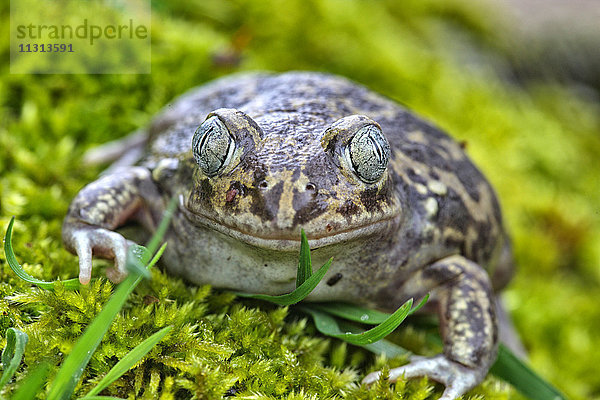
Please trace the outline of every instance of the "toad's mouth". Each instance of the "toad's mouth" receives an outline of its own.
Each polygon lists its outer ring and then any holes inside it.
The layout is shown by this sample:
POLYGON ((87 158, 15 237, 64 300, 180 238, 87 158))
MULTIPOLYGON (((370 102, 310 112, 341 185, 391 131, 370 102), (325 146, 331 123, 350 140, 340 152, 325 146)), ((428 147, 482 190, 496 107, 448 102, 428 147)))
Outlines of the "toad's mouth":
MULTIPOLYGON (((264 249, 282 251, 297 251, 300 246, 300 234, 295 237, 287 236, 275 238, 267 235, 262 236, 245 232, 236 227, 230 226, 203 215, 192 212, 186 207, 183 197, 180 197, 179 206, 179 210, 191 223, 204 226, 245 243, 264 249)), ((332 234, 316 234, 306 233, 309 245, 312 250, 331 245, 347 242, 384 231, 388 227, 399 219, 399 215, 366 224, 351 227, 346 230, 339 230, 332 234)))

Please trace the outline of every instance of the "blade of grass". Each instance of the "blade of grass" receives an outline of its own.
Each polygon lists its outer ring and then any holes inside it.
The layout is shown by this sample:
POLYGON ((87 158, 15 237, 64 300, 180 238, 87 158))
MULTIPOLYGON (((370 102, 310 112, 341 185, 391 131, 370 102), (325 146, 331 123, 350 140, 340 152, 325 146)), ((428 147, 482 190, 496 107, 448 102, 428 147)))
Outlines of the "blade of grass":
POLYGON ((404 348, 384 339, 379 340, 379 341, 369 344, 359 346, 375 354, 380 355, 384 355, 389 358, 401 356, 410 357, 413 353, 405 349, 404 348))
MULTIPOLYGON (((392 331, 392 330, 372 328, 371 330, 360 333, 352 333, 349 331, 342 331, 334 318, 322 312, 315 310, 307 310, 307 307, 302 306, 301 310, 305 311, 313 317, 315 325, 319 331, 328 336, 334 337, 355 345, 364 345, 372 343, 384 337, 392 331)), ((405 304, 404 306, 397 310, 400 322, 404 319, 412 303, 412 300, 410 304, 405 304)))
POLYGON ((47 363, 41 363, 26 375, 16 391, 12 394, 11 399, 14 400, 27 400, 34 399, 36 395, 40 393, 46 381, 51 366, 47 363))
MULTIPOLYGON (((359 346, 378 355, 384 355, 389 358, 400 356, 411 356, 413 353, 396 344, 384 339, 382 339, 373 343, 359 346)), ((356 334, 365 332, 365 330, 349 322, 341 320, 336 320, 340 330, 344 332, 350 332, 356 334)))
POLYGON ((507 348, 502 344, 499 346, 498 357, 490 372, 514 386, 520 392, 532 400, 567 400, 564 395, 538 375, 507 348))
POLYGON ((312 274, 312 265, 309 245, 308 240, 303 229, 301 231, 301 241, 299 261, 297 273, 296 284, 296 288, 302 285, 312 274))
POLYGON ((365 324, 376 325, 385 321, 391 314, 365 308, 346 303, 336 302, 329 303, 311 303, 310 307, 341 318, 365 324))
POLYGON ((177 205, 177 197, 173 197, 167 206, 164 213, 161 221, 156 231, 146 246, 148 251, 142 258, 141 261, 143 265, 146 265, 150 259, 151 255, 155 253, 159 246, 161 241, 165 234, 172 217, 177 205))
POLYGON ((328 314, 313 308, 309 305, 304 305, 299 308, 308 313, 313 317, 316 326, 319 331, 329 336, 335 337, 355 345, 365 345, 373 343, 381 339, 386 336, 394 330, 404 321, 407 316, 416 311, 423 306, 428 299, 427 295, 416 307, 412 308, 413 299, 409 300, 400 307, 383 322, 370 330, 360 333, 345 332, 341 330, 336 320, 328 314))
POLYGON ((253 294, 238 292, 234 292, 237 296, 262 300, 265 300, 276 304, 285 306, 295 304, 302 300, 316 287, 328 270, 333 260, 329 259, 317 272, 313 274, 303 283, 293 291, 287 294, 275 296, 260 294, 253 294))
POLYGON ((173 327, 169 326, 162 329, 143 341, 120 360, 102 379, 83 399, 89 399, 100 392, 125 373, 154 347, 173 327))
POLYGON ((118 287, 101 311, 90 324, 72 349, 68 357, 65 359, 54 380, 47 399, 69 399, 85 367, 105 334, 109 328, 114 318, 122 307, 126 299, 131 292, 137 285, 142 278, 138 275, 130 274, 118 287))
MULTIPOLYGON (((132 273, 119 285, 114 293, 98 315, 90 324, 72 349, 68 357, 66 358, 56 376, 49 393, 48 399, 69 399, 85 367, 88 363, 92 355, 110 326, 116 315, 122 307, 128 296, 142 279, 141 275, 136 275, 132 273)), ((165 246, 163 245, 160 250, 164 250, 165 246)))
POLYGON ((141 260, 147 257, 146 253, 147 249, 143 246, 136 244, 132 244, 129 248, 127 254, 126 263, 126 267, 129 273, 131 273, 142 276, 146 279, 150 279, 151 275, 150 272, 142 262, 141 260))
MULTIPOLYGON (((70 399, 74 389, 91 357, 107 331, 116 315, 122 307, 128 296, 139 283, 143 276, 134 273, 129 275, 117 288, 109 300, 100 312, 90 324, 76 343, 62 365, 54 379, 47 398, 51 400, 60 399, 70 399)), ((146 264, 159 245, 165 232, 177 202, 172 199, 159 227, 150 242, 147 251, 139 252, 132 246, 128 251, 135 257, 139 257, 141 262, 146 264)), ((152 258, 152 262, 156 262, 158 256, 152 258)), ((164 251, 164 244, 159 252, 164 251)))
POLYGON ((149 270, 156 264, 166 249, 167 243, 163 243, 163 244, 158 250, 148 264, 147 263, 146 269, 149 270))
POLYGON ((2 358, 3 373, 0 379, 0 390, 8 383, 15 373, 21 362, 28 339, 27 334, 15 328, 8 328, 6 332, 6 345, 2 353, 1 360, 2 358))
MULTIPOLYGON (((49 282, 37 279, 26 273, 22 267, 18 262, 12 248, 12 231, 15 218, 13 215, 8 226, 4 240, 4 248, 8 264, 17 276, 24 280, 41 288, 49 290, 54 290, 54 285, 59 281, 49 282)), ((80 286, 79 280, 76 278, 63 281, 61 281, 65 288, 71 290, 78 289, 80 286)))

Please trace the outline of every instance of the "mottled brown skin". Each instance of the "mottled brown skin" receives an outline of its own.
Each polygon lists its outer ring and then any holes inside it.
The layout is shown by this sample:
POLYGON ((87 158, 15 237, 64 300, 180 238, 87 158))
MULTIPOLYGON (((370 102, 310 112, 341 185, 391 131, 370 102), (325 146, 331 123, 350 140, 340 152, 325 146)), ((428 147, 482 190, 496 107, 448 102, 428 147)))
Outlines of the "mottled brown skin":
MULTIPOLYGON (((314 265, 320 265, 333 255, 335 263, 308 300, 343 300, 391 311, 411 297, 419 298, 430 292, 429 309, 438 313, 444 344, 444 354, 430 359, 416 358, 407 366, 391 370, 390 379, 426 375, 447 385, 444 399, 457 397, 481 381, 495 358, 498 341, 494 292, 506 284, 511 274, 510 250, 503 230, 500 209, 491 186, 466 156, 460 145, 436 128, 395 103, 343 78, 323 74, 298 72, 276 75, 259 73, 231 76, 192 90, 165 108, 148 129, 147 153, 137 166, 124 167, 83 188, 71 205, 62 231, 66 247, 80 255, 81 281, 88 282, 91 270, 90 253, 116 258, 117 271, 111 272, 116 280, 123 272, 125 239, 112 231, 128 219, 137 218, 149 231, 154 228, 169 199, 175 196, 181 200, 167 238, 169 245, 163 261, 168 270, 198 284, 209 283, 218 287, 274 294, 289 292, 294 286, 301 228, 306 231, 313 253, 314 265), (195 161, 191 146, 193 134, 207 118, 215 116, 227 129, 235 144, 235 152, 216 176, 207 176, 195 161), (373 183, 360 179, 345 152, 356 132, 365 127, 380 128, 389 143, 391 157, 383 175, 373 183)), ((378 375, 371 375, 364 380, 371 383, 378 375)))

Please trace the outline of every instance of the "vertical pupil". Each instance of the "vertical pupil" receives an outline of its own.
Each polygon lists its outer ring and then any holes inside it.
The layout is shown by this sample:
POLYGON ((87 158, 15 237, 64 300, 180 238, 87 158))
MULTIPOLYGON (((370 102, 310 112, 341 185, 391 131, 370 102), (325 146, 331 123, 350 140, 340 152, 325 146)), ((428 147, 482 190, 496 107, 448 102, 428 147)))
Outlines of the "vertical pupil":
POLYGON ((389 159, 389 146, 385 138, 379 130, 373 126, 367 126, 358 131, 350 143, 349 151, 350 161, 354 170, 361 179, 369 183, 375 182, 383 175, 389 159))
POLYGON ((377 157, 377 161, 381 164, 383 160, 383 151, 382 151, 380 143, 374 138, 372 134, 369 134, 368 138, 370 141, 375 152, 377 157))
POLYGON ((200 144, 199 142, 198 148, 201 153, 203 153, 206 145, 207 140, 208 140, 211 135, 212 132, 214 128, 212 125, 206 129, 204 133, 201 137, 200 144))
POLYGON ((198 136, 194 139, 195 145, 195 158, 198 164, 205 174, 212 176, 216 174, 223 166, 230 152, 231 140, 227 129, 217 117, 211 117, 201 125, 197 132, 198 136))

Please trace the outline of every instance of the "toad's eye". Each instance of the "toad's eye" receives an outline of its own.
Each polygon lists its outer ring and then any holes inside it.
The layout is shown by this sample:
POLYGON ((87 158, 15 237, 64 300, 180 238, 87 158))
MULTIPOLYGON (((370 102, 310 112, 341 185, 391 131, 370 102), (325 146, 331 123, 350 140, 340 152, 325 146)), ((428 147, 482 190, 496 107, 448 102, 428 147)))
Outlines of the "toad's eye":
POLYGON ((193 136, 192 145, 193 153, 195 160, 201 169, 207 176, 212 177, 223 171, 231 160, 235 149, 235 143, 223 122, 216 116, 212 116, 203 122, 198 128, 193 136))
POLYGON ((372 125, 367 125, 358 130, 350 142, 346 149, 346 156, 356 175, 362 180, 367 183, 373 183, 380 179, 384 173, 388 164, 390 156, 390 145, 380 129, 376 126, 372 125))

